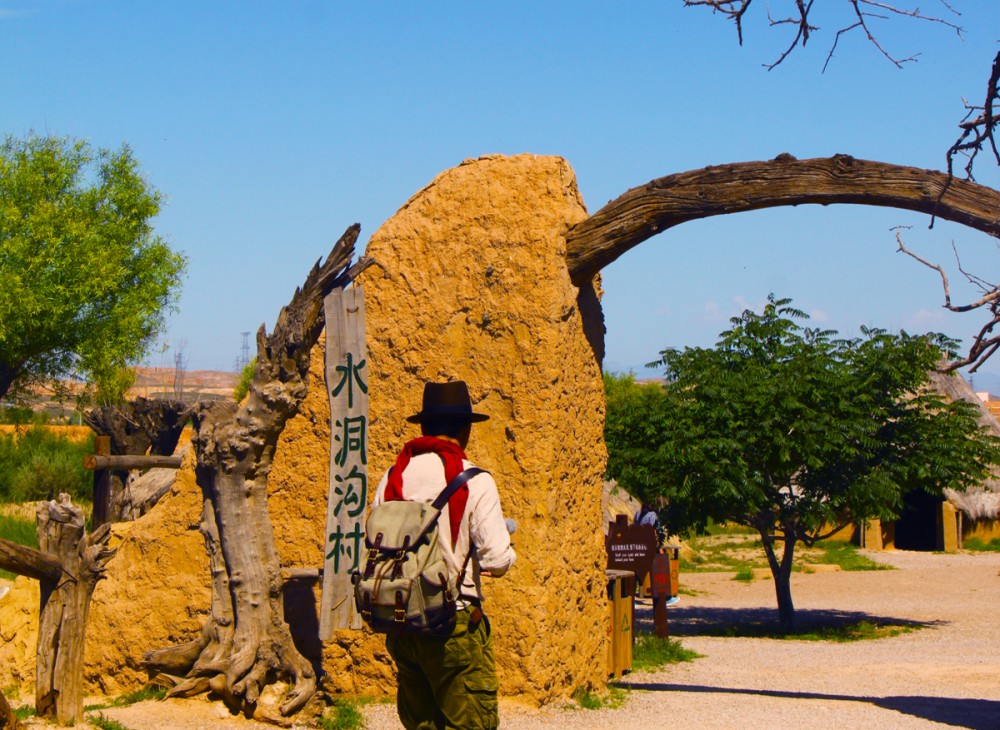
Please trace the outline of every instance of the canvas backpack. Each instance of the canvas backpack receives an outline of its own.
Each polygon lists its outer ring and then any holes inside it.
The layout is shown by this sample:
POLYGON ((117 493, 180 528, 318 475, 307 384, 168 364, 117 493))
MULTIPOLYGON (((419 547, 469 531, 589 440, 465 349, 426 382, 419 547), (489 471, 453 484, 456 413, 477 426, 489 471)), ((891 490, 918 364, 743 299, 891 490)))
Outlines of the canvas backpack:
POLYGON ((471 466, 453 478, 433 502, 397 500, 384 502, 373 508, 366 523, 365 538, 368 556, 363 570, 355 570, 352 576, 357 610, 372 630, 381 633, 404 633, 410 635, 428 635, 446 633, 455 623, 456 605, 468 558, 460 576, 450 569, 441 549, 438 520, 451 495, 470 479, 485 470, 471 466))

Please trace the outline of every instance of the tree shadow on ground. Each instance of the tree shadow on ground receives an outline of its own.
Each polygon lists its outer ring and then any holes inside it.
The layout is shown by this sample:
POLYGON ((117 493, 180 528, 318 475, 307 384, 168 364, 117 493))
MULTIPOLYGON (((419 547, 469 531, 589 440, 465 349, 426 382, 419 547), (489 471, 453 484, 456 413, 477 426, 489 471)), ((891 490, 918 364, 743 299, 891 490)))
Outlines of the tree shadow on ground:
POLYGON ((942 724, 970 728, 974 730, 988 730, 997 728, 997 719, 1000 715, 1000 701, 978 699, 920 696, 902 696, 872 697, 760 689, 732 688, 664 683, 647 683, 624 681, 614 683, 620 687, 634 690, 729 694, 800 700, 816 700, 854 702, 864 703, 942 724))
MULTIPOLYGON (((743 608, 687 606, 680 604, 668 608, 668 623, 669 633, 671 637, 694 636, 719 636, 773 638, 795 638, 794 634, 784 637, 781 632, 776 608, 763 607, 743 608)), ((945 625, 940 621, 918 621, 874 614, 868 612, 828 609, 800 609, 795 612, 796 634, 829 630, 834 631, 865 622, 881 627, 898 627, 904 629, 924 628, 945 625)), ((635 607, 636 632, 653 632, 653 617, 651 603, 637 600, 635 607)))

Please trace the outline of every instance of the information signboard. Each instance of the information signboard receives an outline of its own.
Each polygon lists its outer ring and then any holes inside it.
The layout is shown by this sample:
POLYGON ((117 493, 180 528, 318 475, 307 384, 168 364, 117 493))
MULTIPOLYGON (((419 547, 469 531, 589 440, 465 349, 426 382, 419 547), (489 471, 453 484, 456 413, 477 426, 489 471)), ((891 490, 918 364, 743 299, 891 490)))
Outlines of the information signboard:
POLYGON ((330 400, 331 432, 329 472, 330 476, 320 620, 320 639, 329 641, 336 629, 361 629, 362 620, 355 607, 350 573, 365 560, 364 525, 368 499, 367 434, 368 422, 368 374, 366 349, 363 290, 359 285, 346 289, 334 289, 324 302, 326 321, 326 384, 330 400))

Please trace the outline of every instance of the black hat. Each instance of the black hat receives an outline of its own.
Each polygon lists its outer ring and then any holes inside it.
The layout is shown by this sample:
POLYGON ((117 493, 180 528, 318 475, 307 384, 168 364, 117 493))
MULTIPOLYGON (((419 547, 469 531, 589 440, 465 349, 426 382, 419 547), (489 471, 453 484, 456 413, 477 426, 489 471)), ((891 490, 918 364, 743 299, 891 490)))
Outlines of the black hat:
POLYGON ((452 381, 444 383, 426 383, 424 387, 422 410, 406 419, 412 423, 420 423, 430 418, 441 417, 453 418, 457 420, 467 420, 471 422, 480 422, 488 419, 489 415, 474 413, 472 409, 471 399, 465 381, 452 381))

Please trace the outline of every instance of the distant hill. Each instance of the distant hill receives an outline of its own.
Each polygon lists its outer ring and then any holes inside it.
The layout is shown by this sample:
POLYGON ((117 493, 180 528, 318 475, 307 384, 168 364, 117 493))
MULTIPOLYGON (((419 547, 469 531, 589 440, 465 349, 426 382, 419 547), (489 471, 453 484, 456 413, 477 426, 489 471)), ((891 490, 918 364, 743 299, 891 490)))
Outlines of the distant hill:
MULTIPOLYGON (((129 398, 145 397, 149 398, 178 399, 189 405, 202 400, 230 399, 239 377, 237 373, 204 370, 184 371, 179 379, 174 368, 160 368, 136 367, 136 382, 129 392, 129 398)), ((83 389, 84 384, 78 381, 62 381, 66 396, 59 400, 51 388, 39 387, 34 389, 35 397, 29 407, 37 413, 45 413, 51 423, 75 423, 79 421, 79 414, 75 413, 76 397, 83 389)))
POLYGON ((235 373, 203 370, 183 371, 178 378, 175 368, 156 368, 136 367, 136 383, 130 391, 130 397, 167 398, 175 398, 180 394, 180 400, 191 402, 200 400, 226 398, 231 397, 239 376, 235 373))

